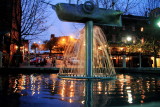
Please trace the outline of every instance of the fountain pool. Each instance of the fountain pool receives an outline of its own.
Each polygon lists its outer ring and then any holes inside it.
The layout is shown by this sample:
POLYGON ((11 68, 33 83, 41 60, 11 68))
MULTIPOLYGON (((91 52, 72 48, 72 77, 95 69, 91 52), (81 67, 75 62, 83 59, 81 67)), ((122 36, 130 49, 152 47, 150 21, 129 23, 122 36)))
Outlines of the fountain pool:
POLYGON ((155 75, 125 74, 116 74, 117 79, 112 81, 102 80, 96 80, 70 79, 61 79, 57 78, 57 74, 2 74, 0 76, 0 105, 4 104, 7 107, 54 107, 52 106, 59 107, 108 107, 112 106, 135 107, 160 107, 160 79, 159 75, 155 75))

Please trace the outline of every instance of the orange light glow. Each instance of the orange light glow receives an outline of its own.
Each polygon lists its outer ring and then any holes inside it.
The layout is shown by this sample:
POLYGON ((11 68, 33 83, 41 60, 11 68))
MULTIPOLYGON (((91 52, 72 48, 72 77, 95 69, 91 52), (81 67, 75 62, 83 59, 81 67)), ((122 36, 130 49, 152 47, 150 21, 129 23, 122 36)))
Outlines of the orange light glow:
POLYGON ((145 31, 144 30, 143 26, 142 28, 141 26, 141 32, 145 31))
POLYGON ((124 48, 120 48, 121 52, 123 49, 124 48))
POLYGON ((63 43, 65 40, 66 39, 62 39, 63 43))
POLYGON ((138 51, 141 51, 141 48, 139 48, 138 51))
POLYGON ((18 46, 15 46, 16 49, 18 49, 18 46))

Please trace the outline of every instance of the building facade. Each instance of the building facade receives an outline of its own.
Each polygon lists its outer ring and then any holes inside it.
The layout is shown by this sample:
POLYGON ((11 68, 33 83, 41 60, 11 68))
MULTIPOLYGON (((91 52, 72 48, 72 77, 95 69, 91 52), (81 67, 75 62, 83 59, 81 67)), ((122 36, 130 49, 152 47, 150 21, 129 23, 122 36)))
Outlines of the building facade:
POLYGON ((53 56, 59 57, 63 57, 63 55, 65 51, 65 50, 68 46, 69 45, 76 42, 78 40, 76 39, 71 36, 63 36, 57 37, 53 34, 51 34, 51 36, 50 41, 55 42, 57 43, 52 43, 55 45, 52 46, 50 54, 53 56))
POLYGON ((0 0, 0 15, 1 13, 0 22, 0 40, 1 48, 0 50, 3 54, 3 64, 7 65, 12 63, 13 56, 17 51, 18 48, 21 44, 21 33, 20 35, 21 29, 21 0, 0 0))
POLYGON ((147 17, 138 16, 126 15, 122 15, 122 20, 123 26, 121 27, 111 27, 101 26, 101 27, 105 33, 107 39, 109 43, 110 49, 112 56, 113 62, 115 67, 152 67, 153 65, 153 57, 152 59, 153 54, 150 52, 148 52, 141 47, 142 45, 145 41, 145 35, 144 31, 149 25, 149 18, 147 17))

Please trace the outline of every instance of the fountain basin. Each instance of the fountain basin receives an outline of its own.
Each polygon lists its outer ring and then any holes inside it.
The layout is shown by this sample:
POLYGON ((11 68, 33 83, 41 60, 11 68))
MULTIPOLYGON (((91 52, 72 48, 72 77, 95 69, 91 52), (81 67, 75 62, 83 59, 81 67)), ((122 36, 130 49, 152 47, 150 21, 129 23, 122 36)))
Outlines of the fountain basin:
POLYGON ((105 107, 114 106, 129 107, 133 106, 140 107, 142 106, 147 107, 160 107, 160 99, 159 95, 160 87, 160 80, 159 75, 143 74, 116 74, 117 79, 109 81, 105 80, 98 79, 100 80, 70 79, 61 79, 57 78, 57 74, 40 74, 32 73, 26 74, 20 73, 18 74, 0 74, 0 105, 4 104, 7 107, 11 105, 15 107, 52 107, 50 106, 63 107, 65 106, 70 107, 84 107, 88 106, 93 107, 105 107))

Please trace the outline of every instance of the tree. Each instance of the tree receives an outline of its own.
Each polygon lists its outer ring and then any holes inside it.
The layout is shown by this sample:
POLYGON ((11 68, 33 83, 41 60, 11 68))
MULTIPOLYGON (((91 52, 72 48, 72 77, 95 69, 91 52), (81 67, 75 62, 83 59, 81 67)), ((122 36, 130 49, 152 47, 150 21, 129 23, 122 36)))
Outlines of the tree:
POLYGON ((156 60, 158 53, 160 50, 160 39, 159 35, 160 31, 160 28, 156 28, 149 26, 150 27, 146 28, 145 33, 145 41, 146 41, 145 45, 145 49, 146 49, 151 52, 153 53, 154 59, 154 67, 157 67, 157 63, 156 60))
POLYGON ((51 54, 51 50, 52 50, 54 46, 56 46, 58 42, 58 38, 54 38, 56 37, 53 38, 48 41, 47 40, 43 42, 45 43, 45 47, 48 51, 49 49, 51 54))
POLYGON ((22 13, 21 22, 21 34, 23 38, 25 38, 30 35, 35 36, 39 35, 40 34, 46 30, 50 25, 45 24, 47 23, 48 12, 47 14, 47 4, 46 4, 40 1, 43 1, 41 0, 21 0, 22 13))
MULTIPOLYGON (((137 0, 89 0, 93 2, 98 6, 96 7, 102 7, 108 9, 110 9, 119 10, 123 12, 123 14, 127 14, 130 10, 134 9, 141 1, 137 0)), ((77 0, 77 3, 80 1, 82 0, 77 0)))
MULTIPOLYGON (((157 67, 157 63, 156 61, 157 55, 160 50, 159 51, 160 46, 159 43, 160 39, 159 35, 160 31, 160 28, 156 27, 155 28, 155 23, 153 23, 153 20, 157 18, 155 17, 149 16, 149 18, 148 22, 150 22, 148 26, 145 26, 144 30, 145 46, 144 44, 145 49, 148 49, 145 51, 149 51, 153 53, 154 59, 154 67, 157 67)), ((138 8, 137 14, 144 16, 148 16, 152 10, 157 8, 157 6, 158 8, 160 4, 159 0, 146 0, 141 2, 141 7, 138 8)))
POLYGON ((36 43, 34 43, 31 45, 31 49, 33 49, 36 54, 36 51, 39 47, 40 46, 36 43))
POLYGON ((136 14, 143 16, 148 16, 151 10, 152 10, 160 6, 160 4, 159 0, 144 0, 140 2, 140 6, 139 4, 136 12, 136 14))

